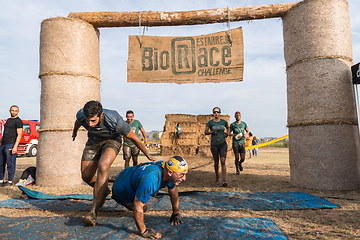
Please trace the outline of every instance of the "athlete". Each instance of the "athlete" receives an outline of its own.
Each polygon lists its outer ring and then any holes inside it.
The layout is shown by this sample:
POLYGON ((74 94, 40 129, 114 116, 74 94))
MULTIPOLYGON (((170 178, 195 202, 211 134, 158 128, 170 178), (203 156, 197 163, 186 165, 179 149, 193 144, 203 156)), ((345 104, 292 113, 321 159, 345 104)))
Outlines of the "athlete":
POLYGON ((98 212, 100 208, 104 203, 106 196, 110 193, 110 189, 108 187, 108 178, 109 170, 121 147, 122 143, 121 136, 125 136, 133 142, 145 155, 149 160, 153 161, 157 159, 150 156, 142 142, 137 137, 130 127, 122 118, 117 111, 105 109, 103 109, 101 103, 97 101, 89 101, 77 113, 72 136, 75 141, 79 127, 82 126, 88 131, 88 140, 83 151, 81 166, 82 179, 88 184, 94 188, 93 193, 93 205, 88 216, 83 219, 84 224, 88 226, 95 226, 98 212))
POLYGON ((120 173, 113 186, 113 193, 112 198, 120 204, 133 212, 137 228, 141 236, 145 238, 160 238, 163 236, 154 230, 146 227, 144 221, 144 213, 147 208, 146 204, 149 200, 151 195, 155 194, 162 188, 167 187, 168 190, 173 212, 170 219, 170 225, 178 225, 184 222, 180 219, 179 204, 179 196, 176 188, 181 182, 186 180, 186 175, 188 172, 188 166, 185 160, 179 156, 172 156, 169 160, 165 161, 149 162, 126 168, 120 173))
POLYGON ((235 157, 235 160, 236 174, 239 175, 241 170, 243 172, 243 168, 242 164, 245 160, 245 141, 249 134, 249 130, 246 123, 242 121, 241 120, 241 114, 238 110, 235 113, 235 122, 231 123, 230 128, 230 136, 233 136, 232 146, 235 157), (239 162, 239 154, 241 159, 239 162))
POLYGON ((228 122, 220 118, 221 111, 219 107, 213 107, 213 119, 207 122, 205 129, 205 135, 211 135, 211 152, 213 156, 214 162, 214 168, 216 176, 215 177, 215 184, 219 185, 219 173, 218 175, 219 167, 219 157, 221 161, 222 184, 223 188, 227 186, 226 177, 226 162, 225 164, 226 159, 227 147, 226 138, 229 134, 229 127, 228 122))
MULTIPOLYGON (((124 168, 130 167, 129 166, 130 158, 132 158, 133 162, 133 166, 137 165, 138 161, 138 156, 140 152, 140 149, 129 139, 125 137, 122 139, 124 140, 123 153, 123 157, 125 161, 125 165, 124 168)), ((144 139, 144 143, 146 147, 147 145, 147 138, 146 133, 140 121, 134 119, 134 113, 131 109, 126 112, 126 121, 134 132, 137 137, 139 138, 139 130, 142 134, 144 139)))

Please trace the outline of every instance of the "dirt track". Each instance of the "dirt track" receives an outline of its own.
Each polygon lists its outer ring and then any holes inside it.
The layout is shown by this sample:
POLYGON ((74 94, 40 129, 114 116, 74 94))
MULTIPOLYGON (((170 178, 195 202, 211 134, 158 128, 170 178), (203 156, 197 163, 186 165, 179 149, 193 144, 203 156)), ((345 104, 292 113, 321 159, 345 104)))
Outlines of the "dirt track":
MULTIPOLYGON (((281 148, 260 148, 258 157, 247 159, 244 164, 244 170, 239 176, 235 174, 234 160, 232 156, 227 159, 227 177, 228 187, 224 188, 215 185, 213 165, 211 158, 185 157, 189 164, 190 168, 186 181, 180 185, 179 191, 195 191, 258 192, 305 192, 325 199, 341 207, 337 209, 293 210, 278 210, 256 211, 247 210, 229 211, 193 211, 183 212, 182 216, 206 216, 229 217, 261 217, 270 218, 283 232, 290 239, 351 239, 360 238, 360 191, 320 191, 295 187, 290 184, 290 177, 288 159, 288 150, 281 148)), ((23 210, 0 208, 0 215, 9 217, 38 216, 82 216, 86 213, 80 211, 44 211, 29 209, 23 210)), ((92 189, 85 185, 69 187, 46 187, 30 186, 31 189, 51 194, 92 193, 92 189)), ((0 188, 0 201, 19 197, 21 192, 16 186, 0 188)), ((23 170, 30 166, 35 166, 35 158, 18 158, 15 180, 18 180, 23 170)), ((121 171, 123 167, 122 155, 119 155, 111 168, 110 175, 121 171)), ((132 216, 132 212, 101 212, 99 217, 132 216)), ((171 216, 169 211, 148 211, 146 215, 163 216, 171 216)), ((145 156, 140 156, 141 163, 146 160, 145 156)), ((157 156, 159 160, 169 158, 157 156)), ((150 153, 156 155, 156 150, 150 153)))

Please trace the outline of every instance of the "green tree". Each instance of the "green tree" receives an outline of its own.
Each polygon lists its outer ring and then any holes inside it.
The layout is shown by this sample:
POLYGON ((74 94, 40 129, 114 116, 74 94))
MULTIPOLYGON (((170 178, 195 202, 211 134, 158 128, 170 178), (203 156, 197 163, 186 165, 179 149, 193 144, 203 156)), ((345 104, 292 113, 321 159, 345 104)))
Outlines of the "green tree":
POLYGON ((153 137, 155 140, 159 140, 159 135, 156 131, 153 135, 153 137))

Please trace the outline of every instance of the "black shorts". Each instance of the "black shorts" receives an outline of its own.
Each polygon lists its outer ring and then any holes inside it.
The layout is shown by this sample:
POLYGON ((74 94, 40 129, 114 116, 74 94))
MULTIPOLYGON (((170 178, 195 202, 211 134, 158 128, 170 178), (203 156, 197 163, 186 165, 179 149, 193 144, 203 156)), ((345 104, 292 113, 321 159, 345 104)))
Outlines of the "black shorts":
POLYGON ((227 150, 227 142, 225 141, 219 145, 211 145, 211 152, 214 158, 214 159, 218 157, 220 154, 220 158, 226 158, 227 150))
POLYGON ((124 160, 132 158, 131 157, 131 156, 133 157, 137 157, 139 155, 140 151, 140 149, 136 146, 130 147, 124 144, 123 149, 123 158, 124 160))
POLYGON ((106 140, 99 143, 89 145, 87 142, 83 151, 82 160, 83 161, 99 161, 100 158, 102 153, 108 148, 110 148, 114 150, 117 156, 121 148, 122 144, 119 142, 115 140, 106 140))
POLYGON ((180 140, 181 133, 176 132, 177 138, 179 138, 180 140))
POLYGON ((238 144, 234 142, 233 142, 232 146, 234 154, 239 153, 245 153, 245 144, 238 144))

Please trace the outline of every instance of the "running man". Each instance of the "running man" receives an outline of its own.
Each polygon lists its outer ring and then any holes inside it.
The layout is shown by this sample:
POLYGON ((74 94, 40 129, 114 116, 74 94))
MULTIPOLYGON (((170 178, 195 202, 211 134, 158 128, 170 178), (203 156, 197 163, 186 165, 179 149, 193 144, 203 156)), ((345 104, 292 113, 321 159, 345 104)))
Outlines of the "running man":
POLYGON ((84 149, 81 162, 81 167, 82 179, 88 184, 94 188, 93 193, 93 205, 88 216, 83 219, 83 222, 88 226, 95 226, 98 212, 103 205, 106 197, 110 192, 108 185, 108 178, 109 170, 121 147, 122 143, 121 136, 125 136, 133 142, 145 155, 149 160, 153 161, 157 159, 150 156, 145 147, 135 134, 130 127, 115 110, 103 109, 101 103, 97 101, 89 101, 77 112, 72 137, 75 141, 79 127, 82 126, 88 131, 88 140, 84 149))
MULTIPOLYGON (((125 163, 124 168, 130 167, 129 166, 130 162, 130 158, 132 158, 133 162, 133 166, 137 165, 138 163, 138 156, 140 152, 140 149, 129 139, 125 137, 124 136, 123 156, 125 163)), ((134 119, 134 113, 131 109, 126 112, 126 121, 130 126, 133 131, 138 138, 139 138, 139 132, 140 130, 144 138, 144 145, 147 146, 147 138, 146 133, 140 121, 134 119)))
POLYGON ((185 160, 179 156, 172 156, 169 160, 165 161, 149 162, 126 168, 120 173, 113 186, 113 193, 112 198, 117 202, 133 212, 137 228, 141 236, 145 238, 160 238, 163 236, 154 230, 146 227, 144 220, 144 213, 147 208, 146 204, 152 195, 156 193, 162 188, 167 186, 172 207, 173 212, 170 219, 170 225, 178 225, 184 222, 180 219, 179 204, 179 197, 176 186, 186 179, 186 175, 188 172, 188 166, 185 160))
POLYGON ((239 175, 241 170, 243 172, 243 168, 242 164, 245 160, 245 140, 249 134, 249 130, 246 123, 242 121, 241 120, 241 114, 238 110, 235 113, 235 122, 231 123, 230 128, 230 136, 233 136, 232 148, 235 156, 235 160, 236 174, 239 175), (239 162, 239 154, 241 159, 239 162))

